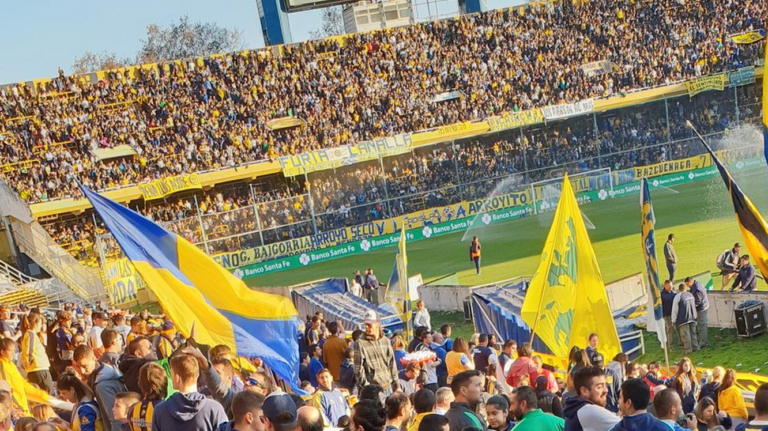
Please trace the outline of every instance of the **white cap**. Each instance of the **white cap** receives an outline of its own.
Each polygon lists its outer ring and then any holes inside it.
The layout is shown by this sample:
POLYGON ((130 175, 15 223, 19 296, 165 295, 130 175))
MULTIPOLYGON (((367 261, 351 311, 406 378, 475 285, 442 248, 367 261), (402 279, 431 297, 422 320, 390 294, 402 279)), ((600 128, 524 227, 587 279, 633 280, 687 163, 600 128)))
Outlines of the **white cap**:
POLYGON ((364 315, 363 322, 367 324, 371 324, 379 322, 378 321, 378 317, 375 311, 372 310, 368 310, 364 315))

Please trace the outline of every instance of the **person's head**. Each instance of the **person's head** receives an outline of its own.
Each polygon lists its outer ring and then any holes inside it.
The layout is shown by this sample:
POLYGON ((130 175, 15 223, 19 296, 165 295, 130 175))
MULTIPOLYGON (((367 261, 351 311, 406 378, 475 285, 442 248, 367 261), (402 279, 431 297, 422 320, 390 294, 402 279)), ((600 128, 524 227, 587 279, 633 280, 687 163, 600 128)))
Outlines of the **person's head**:
POLYGON ((750 265, 750 256, 748 255, 744 255, 740 257, 740 265, 742 266, 746 266, 750 265))
POLYGON ((703 397, 697 402, 694 413, 698 421, 708 424, 710 428, 719 425, 719 420, 716 415, 717 406, 713 399, 709 397, 703 397))
POLYGON ((178 391, 184 393, 196 392, 197 388, 197 383, 200 372, 199 366, 197 361, 193 356, 183 354, 171 358, 170 362, 171 376, 173 388, 178 391))
POLYGON ((401 335, 397 335, 393 337, 392 342, 393 346, 393 350, 405 350, 406 346, 406 344, 402 336, 401 335))
POLYGON ((58 416, 51 406, 44 404, 38 404, 31 408, 31 412, 33 416, 37 421, 44 422, 49 420, 58 418, 58 416))
POLYGON ((137 314, 132 317, 130 321, 131 332, 135 334, 144 334, 145 319, 142 318, 142 316, 137 314))
POLYGON ((597 347, 599 341, 599 338, 597 334, 595 333, 591 333, 588 338, 588 342, 590 347, 594 348, 598 348, 597 347))
POLYGON ((124 315, 120 314, 118 314, 113 317, 113 321, 116 327, 117 326, 121 326, 125 323, 125 319, 124 315))
POLYGON ((385 400, 385 404, 387 415, 387 420, 400 423, 410 417, 412 412, 412 406, 408 396, 401 392, 396 392, 391 395, 385 400))
POLYGON ((313 387, 311 382, 307 380, 306 381, 302 381, 300 384, 300 388, 304 391, 310 394, 314 392, 314 387, 313 387))
POLYGON ((49 422, 39 422, 32 427, 32 431, 58 431, 58 429, 53 423, 49 422))
POLYGON ((671 292, 673 288, 673 284, 672 281, 668 280, 665 280, 663 286, 664 291, 667 292, 671 292))
POLYGON ((84 335, 80 333, 77 333, 72 335, 71 341, 71 345, 75 348, 85 344, 85 339, 84 335))
POLYGON ((319 328, 321 323, 321 319, 317 316, 313 316, 311 319, 311 326, 313 329, 317 329, 319 328))
POLYGON ((318 384, 320 389, 327 390, 331 390, 333 387, 333 377, 328 369, 323 368, 319 371, 316 377, 318 384))
POLYGON ((450 405, 455 399, 451 388, 447 387, 440 387, 435 394, 435 402, 436 408, 440 408, 446 410, 450 407, 450 405))
POLYGON ((715 382, 722 382, 723 378, 725 375, 725 370, 722 366, 717 366, 712 369, 711 375, 712 373, 712 381, 715 382))
POLYGON ((625 365, 625 377, 628 378, 639 378, 640 376, 640 366, 641 365, 636 362, 631 362, 627 361, 625 365))
POLYGON ((154 362, 150 362, 143 365, 139 370, 138 385, 142 398, 146 400, 164 400, 167 392, 167 375, 164 368, 154 362))
POLYGON ((376 384, 364 386, 360 391, 359 396, 359 400, 370 400, 375 402, 382 406, 384 405, 384 401, 383 391, 382 387, 376 384))
POLYGON ((94 326, 98 326, 104 328, 107 326, 108 318, 109 317, 105 314, 107 313, 99 312, 94 312, 92 316, 92 321, 94 326))
POLYGON ((97 358, 96 358, 92 348, 86 345, 81 345, 76 348, 73 353, 73 367, 85 378, 89 377, 96 368, 97 364, 97 358))
POLYGON ((675 235, 673 234, 669 234, 668 237, 668 241, 670 242, 674 242, 675 238, 675 235))
POLYGON ((12 423, 13 416, 12 407, 12 396, 10 392, 6 390, 0 390, 0 425, 5 429, 11 429, 13 424, 12 423))
POLYGON ((5 338, 0 341, 0 358, 12 361, 16 350, 16 342, 9 338, 5 338))
POLYGON ((73 403, 77 403, 87 397, 92 397, 93 395, 90 389, 73 373, 66 372, 59 377, 56 387, 59 395, 63 400, 73 403))
POLYGON ((619 399, 619 408, 624 416, 636 415, 639 412, 644 412, 648 407, 650 400, 650 389, 646 383, 641 379, 635 378, 626 380, 622 384, 619 399))
POLYGON ((409 381, 413 380, 417 378, 421 369, 418 363, 409 363, 406 368, 404 373, 407 381, 409 381))
POLYGON ((137 337, 129 343, 128 349, 128 353, 134 356, 143 358, 152 359, 156 357, 154 353, 152 342, 148 338, 144 337, 137 337))
POLYGON ((593 355, 590 359, 590 361, 592 365, 603 369, 605 368, 605 361, 603 355, 602 355, 598 353, 598 354, 593 355))
POLYGON ((756 413, 756 419, 761 418, 758 420, 768 420, 768 383, 764 383, 760 385, 755 393, 754 402, 754 406, 756 413))
POLYGON ((331 335, 338 335, 340 331, 339 332, 340 328, 338 322, 334 321, 330 321, 326 326, 328 330, 331 335))
POLYGON ((682 400, 676 390, 672 388, 668 388, 654 394, 653 404, 655 415, 661 420, 670 420, 677 421, 683 414, 682 400))
POLYGON ((509 397, 509 404, 510 402, 509 410, 517 420, 522 420, 527 413, 538 408, 538 398, 534 389, 527 386, 523 386, 515 389, 509 397))
POLYGON ((734 244, 733 248, 733 252, 736 252, 734 253, 739 254, 741 249, 741 246, 738 242, 734 244))
POLYGON ((114 419, 123 423, 127 423, 128 421, 127 414, 130 407, 134 404, 140 401, 140 394, 133 392, 123 392, 117 394, 115 397, 115 402, 112 408, 112 412, 114 419))
POLYGON ((432 344, 433 340, 433 336, 431 331, 423 331, 420 338, 423 345, 428 346, 432 344))
POLYGON ((532 358, 532 361, 537 368, 537 370, 541 373, 544 363, 542 358, 538 355, 534 355, 532 358))
POLYGON ((312 357, 317 358, 321 358, 322 356, 322 349, 318 344, 314 344, 310 346, 309 350, 312 357))
POLYGON ((298 416, 298 423, 296 431, 323 431, 324 427, 324 423, 323 418, 318 408, 309 405, 305 405, 298 408, 297 412, 298 416))
POLYGON ((477 236, 473 236, 473 240, 471 241, 476 242, 478 241, 478 237, 477 236))
POLYGON ((607 390, 605 374, 602 368, 594 366, 586 366, 575 372, 573 376, 574 386, 577 396, 594 404, 603 407, 606 405, 607 390))
POLYGON ((736 383, 737 377, 736 371, 733 369, 727 369, 724 374, 720 388, 720 390, 724 390, 732 386, 736 383))
POLYGON ((688 287, 685 283, 680 283, 678 286, 678 290, 681 292, 686 291, 688 287))
POLYGON ((533 354, 533 350, 531 344, 528 342, 523 342, 518 348, 518 356, 521 357, 528 357, 530 358, 533 354))
POLYGON ((235 372, 231 360, 227 359, 223 357, 219 357, 211 360, 211 364, 216 371, 226 386, 231 386, 235 372))
POLYGON ((413 408, 417 414, 426 413, 434 411, 436 403, 436 398, 434 393, 429 389, 421 389, 413 395, 413 408))
POLYGON ((455 352, 468 354, 469 352, 469 347, 468 343, 466 339, 462 337, 457 337, 453 344, 452 350, 455 352))
POLYGON ((444 342, 444 338, 442 334, 438 332, 432 335, 432 342, 435 344, 442 346, 444 342))
POLYGON ((271 378, 263 371, 257 371, 247 375, 245 381, 246 389, 259 393, 265 396, 265 397, 269 395, 273 392, 273 383, 271 378))
POLYGON ((379 403, 370 399, 361 399, 352 409, 352 413, 351 417, 349 431, 382 431, 386 425, 387 415, 387 410, 379 403))
POLYGON ((656 375, 660 372, 661 368, 661 365, 659 361, 653 361, 648 364, 648 371, 654 375, 656 375))
POLYGON ((35 332, 40 332, 43 327, 43 319, 41 315, 36 313, 30 313, 27 318, 28 324, 27 328, 35 332))
POLYGON ((504 396, 496 395, 489 398, 485 405, 486 411, 486 419, 490 428, 497 429, 497 430, 504 429, 508 421, 509 411, 510 410, 509 401, 504 396))
POLYGON ((13 427, 14 431, 31 431, 36 424, 37 420, 31 417, 22 417, 17 420, 13 427))
POLYGON ((306 352, 301 352, 300 355, 300 363, 303 365, 309 365, 310 361, 310 354, 306 352))
POLYGON ((455 375, 451 383, 451 389, 457 402, 466 403, 473 406, 480 402, 483 389, 481 377, 481 373, 476 370, 466 370, 455 375))
POLYGON ((518 343, 514 340, 507 340, 504 344, 502 351, 509 356, 512 357, 514 353, 517 349, 518 343))
POLYGON ((689 288, 691 288, 693 286, 694 280, 692 277, 689 276, 684 279, 684 284, 689 288))
POLYGON ((10 317, 10 313, 7 306, 5 305, 0 305, 0 320, 8 320, 10 317))
POLYGON ((440 331, 443 336, 447 338, 451 336, 452 330, 452 326, 449 324, 444 324, 440 326, 440 331))
POLYGON ((445 416, 437 414, 430 414, 423 417, 419 425, 418 431, 450 431, 449 420, 445 416))
POLYGON ((232 352, 231 348, 229 346, 221 344, 213 347, 209 353, 209 357, 212 361, 218 358, 223 358, 231 361, 233 359, 232 352))
POLYGON ((422 300, 418 300, 416 305, 416 309, 419 310, 423 310, 425 307, 424 301, 422 300))
POLYGON ((233 416, 234 424, 233 428, 243 431, 265 431, 265 426, 261 419, 262 415, 262 408, 265 398, 263 395, 250 391, 241 391, 233 398, 231 408, 233 416))
POLYGON ((695 378, 696 371, 690 358, 686 357, 683 357, 678 364, 677 376, 685 374, 691 375, 695 378))
POLYGON ((100 335, 105 351, 109 352, 118 353, 122 351, 123 347, 123 340, 122 335, 113 329, 104 329, 100 335))
POLYGON ((262 406, 262 410, 266 419, 266 429, 270 431, 294 431, 297 425, 298 419, 298 414, 296 405, 290 395, 283 393, 276 393, 266 397, 262 406))
POLYGON ((381 328, 376 311, 370 310, 365 313, 364 317, 364 321, 365 331, 366 336, 371 337, 378 339, 381 334, 381 328))
POLYGON ((480 334, 478 338, 478 345, 481 346, 486 346, 488 345, 489 339, 488 334, 480 334))

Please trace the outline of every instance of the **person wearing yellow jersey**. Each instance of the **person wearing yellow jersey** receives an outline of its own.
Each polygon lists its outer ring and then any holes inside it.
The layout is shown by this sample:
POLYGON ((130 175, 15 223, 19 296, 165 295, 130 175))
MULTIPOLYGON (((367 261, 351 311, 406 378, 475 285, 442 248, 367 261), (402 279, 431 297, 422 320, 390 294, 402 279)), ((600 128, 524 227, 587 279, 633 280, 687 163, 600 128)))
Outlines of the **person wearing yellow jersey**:
POLYGON ((130 431, 150 431, 155 406, 164 400, 167 394, 167 376, 165 370, 159 365, 155 363, 148 363, 141 367, 139 374, 138 383, 141 393, 141 398, 139 402, 130 407, 127 414, 128 422, 128 427, 130 431))
POLYGON ((436 402, 435 399, 435 395, 430 389, 422 389, 413 394, 413 407, 416 414, 406 430, 409 431, 419 431, 419 427, 424 417, 434 412, 436 402))
POLYGON ((52 376, 50 372, 50 362, 48 358, 46 350, 45 333, 43 329, 43 319, 41 315, 36 313, 30 313, 28 317, 28 329, 22 337, 21 345, 20 364, 27 373, 27 378, 30 383, 36 384, 42 389, 49 393, 53 393, 53 385, 52 376))
POLYGON ((70 373, 65 373, 59 379, 57 383, 57 389, 63 398, 70 402, 76 403, 71 423, 72 431, 104 431, 104 425, 100 413, 99 407, 95 400, 92 392, 78 377, 70 373))
POLYGON ((130 323, 131 329, 126 338, 126 346, 130 345, 131 342, 138 337, 142 336, 146 333, 145 323, 144 319, 140 315, 136 314, 131 318, 130 323))
POLYGON ((16 366, 13 362, 13 358, 17 344, 11 339, 7 338, 0 340, 0 379, 6 381, 10 387, 13 405, 19 409, 26 415, 30 415, 30 410, 29 401, 49 405, 58 408, 72 411, 73 405, 52 396, 45 391, 29 383, 21 374, 16 366))
POLYGON ((467 341, 463 337, 458 337, 453 343, 453 350, 446 355, 446 364, 448 375, 447 383, 450 384, 454 376, 464 371, 474 369, 474 365, 471 358, 467 341))

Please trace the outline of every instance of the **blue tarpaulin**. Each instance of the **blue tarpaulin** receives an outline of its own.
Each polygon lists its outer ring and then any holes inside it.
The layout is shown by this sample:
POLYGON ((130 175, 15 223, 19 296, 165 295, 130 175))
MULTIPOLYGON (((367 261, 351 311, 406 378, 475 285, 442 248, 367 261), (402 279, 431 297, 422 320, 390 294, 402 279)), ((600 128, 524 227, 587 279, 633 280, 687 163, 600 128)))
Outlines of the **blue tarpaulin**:
MULTIPOLYGON (((520 312, 525 297, 527 281, 522 281, 517 283, 476 288, 471 291, 471 305, 476 332, 494 334, 501 340, 516 340, 519 344, 531 341, 531 329, 523 320, 520 312)), ((626 319, 633 310, 625 309, 614 312, 614 319, 619 337, 622 341, 622 351, 629 352, 640 344, 640 339, 624 340, 631 332, 638 330, 634 321, 626 319)), ((532 346, 535 351, 551 355, 550 349, 536 336, 532 346)), ((584 340, 582 348, 586 346, 587 340, 584 340)))
POLYGON ((401 319, 390 310, 382 307, 377 307, 349 292, 347 279, 341 278, 332 278, 328 280, 294 288, 291 293, 293 302, 302 318, 313 315, 318 311, 322 311, 327 322, 341 320, 345 329, 350 330, 361 328, 363 324, 363 317, 366 311, 374 310, 380 318, 383 328, 392 332, 404 329, 404 325, 401 319))

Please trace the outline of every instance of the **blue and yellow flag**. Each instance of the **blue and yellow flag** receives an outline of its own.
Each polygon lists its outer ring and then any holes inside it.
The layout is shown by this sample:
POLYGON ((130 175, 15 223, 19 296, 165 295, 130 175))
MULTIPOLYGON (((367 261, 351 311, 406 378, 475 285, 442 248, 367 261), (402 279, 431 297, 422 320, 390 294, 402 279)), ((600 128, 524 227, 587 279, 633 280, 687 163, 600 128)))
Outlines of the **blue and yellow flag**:
POLYGON ((765 29, 759 29, 761 30, 746 32, 729 36, 733 42, 737 44, 751 44, 759 41, 765 38, 765 29))
POLYGON ((648 292, 648 329, 656 332, 659 340, 662 345, 666 344, 666 339, 665 322, 663 318, 663 314, 658 269, 658 264, 656 252, 655 233, 655 216, 653 208, 647 178, 642 178, 641 202, 640 200, 642 218, 641 223, 642 246, 646 269, 648 292))
POLYGON ((758 268, 764 279, 768 280, 768 225, 752 202, 743 192, 703 137, 701 141, 710 154, 730 194, 732 202, 740 229, 751 258, 751 263, 758 268))
POLYGON ((238 356, 259 357, 280 377, 294 388, 298 388, 299 351, 298 346, 298 313, 289 299, 281 296, 262 293, 250 289, 194 245, 137 213, 82 186, 84 193, 148 287, 157 298, 163 310, 181 332, 187 337, 194 323, 197 333, 196 342, 213 346, 223 344, 235 350, 238 356))
POLYGON ((406 325, 406 327, 409 331, 409 326, 410 318, 409 314, 410 308, 410 298, 408 284, 407 265, 406 242, 406 232, 404 224, 400 233, 400 238, 398 242, 398 248, 395 260, 393 271, 389 280, 385 296, 385 301, 393 307, 406 325))
MULTIPOLYGON (((767 164, 768 162, 768 79, 764 76, 762 81, 763 89, 763 97, 762 101, 763 107, 762 106, 763 116, 762 121, 763 125, 764 145, 764 152, 767 164)), ((766 61, 765 64, 768 65, 768 45, 764 48, 766 52, 765 57, 766 61)))
POLYGON ((566 358, 572 346, 585 346, 590 334, 595 332, 599 337, 599 351, 609 360, 622 350, 608 300, 604 282, 580 211, 570 182, 566 176, 563 183, 561 195, 550 231, 547 238, 538 268, 528 288, 521 312, 522 317, 532 330, 550 349, 554 356, 566 358))

